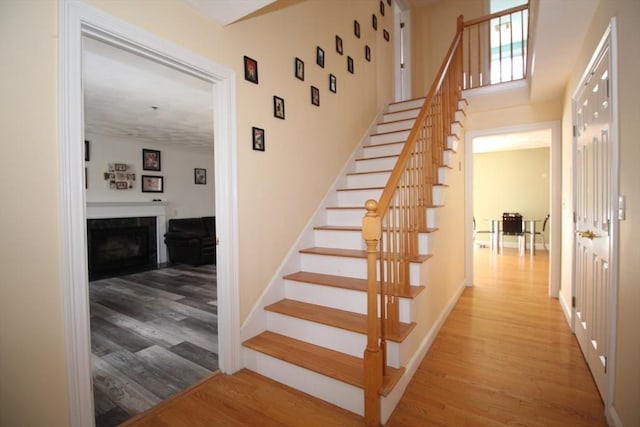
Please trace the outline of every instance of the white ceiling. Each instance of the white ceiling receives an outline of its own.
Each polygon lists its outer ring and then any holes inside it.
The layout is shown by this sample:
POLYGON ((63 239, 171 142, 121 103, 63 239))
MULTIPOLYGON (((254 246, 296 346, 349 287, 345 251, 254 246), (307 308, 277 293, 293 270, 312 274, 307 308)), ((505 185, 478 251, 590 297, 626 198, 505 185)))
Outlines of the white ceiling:
MULTIPOLYGON (((212 147, 213 133, 212 89, 209 83, 139 56, 85 37, 83 41, 84 62, 85 120, 85 132, 125 138, 130 137, 156 142, 171 144, 177 143, 194 147, 212 147)), ((519 97, 506 93, 502 98, 506 103, 541 102, 563 97, 565 86, 598 0, 532 0, 532 9, 537 16, 537 23, 534 32, 533 68, 531 75, 529 94, 519 97)), ((273 2, 275 0, 183 0, 220 25, 227 25, 273 2)), ((412 0, 413 4, 423 7, 442 0, 412 0)), ((481 103, 472 101, 470 106, 480 107, 481 103)))

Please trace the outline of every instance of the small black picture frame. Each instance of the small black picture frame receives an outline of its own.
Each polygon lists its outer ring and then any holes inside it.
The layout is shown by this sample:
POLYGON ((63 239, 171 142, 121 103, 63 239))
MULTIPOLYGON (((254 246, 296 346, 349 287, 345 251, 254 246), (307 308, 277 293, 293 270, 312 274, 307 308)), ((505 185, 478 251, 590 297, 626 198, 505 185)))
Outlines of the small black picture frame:
POLYGON ((329 88, 330 92, 335 93, 337 93, 337 80, 335 75, 331 74, 329 74, 329 88))
POLYGON ((265 133, 264 129, 256 127, 252 127, 252 144, 253 150, 258 151, 265 151, 265 133))
POLYGON ((387 0, 387 3, 390 8, 392 4, 392 0, 387 0))
POLYGON ((283 98, 274 95, 273 99, 274 117, 284 120, 285 118, 285 103, 283 98))
POLYGON ((378 26, 377 17, 374 13, 372 16, 372 25, 373 29, 377 31, 378 26))
POLYGON ((325 64, 325 53, 323 49, 321 47, 317 46, 316 53, 316 64, 322 68, 324 68, 325 64))
POLYGON ((247 56, 244 56, 244 72, 245 80, 249 81, 255 84, 258 84, 258 65, 257 61, 247 56))
POLYGON ((194 184, 199 185, 206 185, 207 182, 206 177, 206 169, 204 168, 194 168, 194 184))
POLYGON ((384 39, 388 42, 390 41, 390 34, 387 30, 383 30, 383 35, 384 39))
POLYGON ((381 0, 379 4, 379 8, 381 16, 384 16, 385 14, 385 6, 383 1, 381 0))
POLYGON ((142 162, 143 170, 156 171, 161 171, 161 152, 157 150, 146 149, 142 149, 142 162))
POLYGON ((354 35, 359 39, 361 36, 360 27, 360 23, 356 20, 354 20, 354 35))
POLYGON ((347 60, 347 69, 349 73, 354 74, 354 62, 352 57, 348 55, 347 60))
POLYGON ((86 162, 90 161, 90 142, 89 140, 85 140, 84 143, 84 159, 86 162))
POLYGON ((300 58, 296 57, 295 60, 295 66, 294 71, 295 73, 295 77, 301 80, 302 81, 304 81, 304 63, 300 58))
POLYGON ((311 86, 311 103, 316 106, 320 106, 320 95, 319 90, 317 87, 313 86, 311 86))
POLYGON ((365 58, 369 63, 371 60, 371 50, 369 46, 367 45, 365 45, 365 58))
POLYGON ((335 37, 336 51, 338 54, 343 55, 343 44, 342 39, 340 36, 336 35, 335 37))
POLYGON ((161 176, 142 175, 141 178, 142 192, 159 193, 163 193, 163 177, 161 176))

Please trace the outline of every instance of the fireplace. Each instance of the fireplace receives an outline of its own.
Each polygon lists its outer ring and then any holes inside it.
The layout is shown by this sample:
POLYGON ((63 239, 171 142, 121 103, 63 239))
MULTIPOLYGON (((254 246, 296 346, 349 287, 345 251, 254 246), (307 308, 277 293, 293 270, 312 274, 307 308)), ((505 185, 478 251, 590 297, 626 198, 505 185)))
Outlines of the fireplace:
POLYGON ((156 217, 128 217, 126 218, 115 218, 87 219, 88 264, 89 280, 93 280, 147 270, 158 267, 156 217))

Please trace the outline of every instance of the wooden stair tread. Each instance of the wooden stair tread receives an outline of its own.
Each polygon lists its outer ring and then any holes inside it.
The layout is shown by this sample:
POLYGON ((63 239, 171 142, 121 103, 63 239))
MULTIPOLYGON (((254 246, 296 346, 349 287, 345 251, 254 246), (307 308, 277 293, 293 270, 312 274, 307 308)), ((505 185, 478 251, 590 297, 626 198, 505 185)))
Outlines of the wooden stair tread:
POLYGON ((384 190, 384 187, 357 187, 353 188, 339 188, 335 190, 339 192, 342 191, 353 191, 372 190, 384 190))
MULTIPOLYGON (((364 250, 358 250, 348 249, 334 248, 314 247, 303 249, 298 252, 305 254, 309 254, 329 256, 338 256, 350 258, 359 258, 366 259, 368 253, 364 250)), ((424 255, 418 255, 413 257, 408 261, 412 262, 416 262, 420 263, 425 261, 432 257, 431 253, 424 255)))
MULTIPOLYGON (((265 310, 337 328, 365 335, 367 334, 367 315, 333 308, 288 299, 284 299, 265 307, 265 310)), ((397 330, 388 334, 387 340, 400 343, 404 341, 411 331, 415 327, 415 323, 402 323, 401 321, 397 330)))
MULTIPOLYGON (((284 276, 284 280, 288 280, 325 286, 335 287, 339 288, 352 290, 356 291, 367 292, 367 280, 357 278, 324 274, 318 273, 300 271, 284 276)), ((406 298, 415 298, 424 288, 424 286, 410 286, 408 292, 395 293, 394 296, 406 298)))
MULTIPOLYGON (((349 355, 278 334, 266 331, 244 342, 244 346, 284 361, 360 388, 364 388, 364 364, 362 359, 349 355)), ((381 391, 381 395, 387 395, 393 388, 404 372, 404 368, 398 369, 387 366, 387 371, 381 391)))
POLYGON ((393 171, 391 170, 374 170, 376 171, 357 172, 349 172, 345 175, 350 176, 360 175, 375 174, 386 173, 390 173, 393 171))
MULTIPOLYGON (((349 231, 362 231, 362 226, 349 226, 327 225, 323 225, 321 226, 314 226, 314 230, 349 231)), ((420 233, 428 233, 426 234, 432 233, 438 230, 438 228, 432 227, 430 228, 418 229, 417 231, 420 233)))
POLYGON ((395 155, 386 155, 382 156, 366 157, 356 158, 355 161, 361 161, 372 160, 390 158, 396 158, 400 156, 397 154, 393 154, 395 155))

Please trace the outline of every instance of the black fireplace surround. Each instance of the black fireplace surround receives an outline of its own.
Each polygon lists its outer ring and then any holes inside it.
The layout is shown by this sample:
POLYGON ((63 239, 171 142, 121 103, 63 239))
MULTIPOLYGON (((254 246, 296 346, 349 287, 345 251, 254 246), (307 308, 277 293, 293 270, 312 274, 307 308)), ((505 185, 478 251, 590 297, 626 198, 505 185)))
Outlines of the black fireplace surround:
POLYGON ((157 254, 156 217, 129 217, 123 218, 87 219, 87 236, 89 281, 157 268, 157 254))

